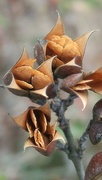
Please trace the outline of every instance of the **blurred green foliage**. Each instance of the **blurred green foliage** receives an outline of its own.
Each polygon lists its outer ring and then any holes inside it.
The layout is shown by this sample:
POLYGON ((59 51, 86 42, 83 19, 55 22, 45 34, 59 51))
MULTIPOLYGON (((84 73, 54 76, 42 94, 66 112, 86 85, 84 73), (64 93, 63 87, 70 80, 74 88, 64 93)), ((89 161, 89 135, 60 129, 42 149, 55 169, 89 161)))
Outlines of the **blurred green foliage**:
POLYGON ((63 178, 65 175, 67 171, 65 170, 68 168, 67 165, 64 155, 64 153, 56 151, 49 157, 45 157, 39 154, 39 156, 35 158, 35 160, 31 162, 31 161, 26 164, 23 165, 20 169, 20 180, 29 180, 27 179, 32 180, 34 177, 34 180, 56 180, 63 179, 63 178))
POLYGON ((60 1, 59 8, 64 12, 72 11, 71 10, 72 6, 75 4, 76 5, 81 3, 82 4, 83 3, 87 6, 91 8, 96 8, 94 9, 101 8, 102 8, 102 1, 100 0, 82 0, 84 1, 80 0, 62 0, 64 1, 60 1))
POLYGON ((5 176, 1 171, 0 174, 0 180, 7 180, 5 176))
POLYGON ((99 8, 101 8, 102 6, 102 1, 100 0, 84 0, 90 7, 99 8))
POLYGON ((0 15, 0 26, 7 26, 7 19, 5 18, 6 17, 1 14, 0 15))

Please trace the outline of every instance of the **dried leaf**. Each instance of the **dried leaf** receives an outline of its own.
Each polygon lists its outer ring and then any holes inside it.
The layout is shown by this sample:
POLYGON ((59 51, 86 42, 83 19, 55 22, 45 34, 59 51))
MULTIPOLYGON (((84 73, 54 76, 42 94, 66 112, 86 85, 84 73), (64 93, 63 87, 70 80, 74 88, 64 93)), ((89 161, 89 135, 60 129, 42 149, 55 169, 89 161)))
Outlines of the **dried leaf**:
POLYGON ((98 180, 100 176, 101 178, 102 174, 102 152, 100 152, 98 153, 92 157, 92 159, 90 161, 88 166, 86 170, 85 176, 85 180, 98 180))

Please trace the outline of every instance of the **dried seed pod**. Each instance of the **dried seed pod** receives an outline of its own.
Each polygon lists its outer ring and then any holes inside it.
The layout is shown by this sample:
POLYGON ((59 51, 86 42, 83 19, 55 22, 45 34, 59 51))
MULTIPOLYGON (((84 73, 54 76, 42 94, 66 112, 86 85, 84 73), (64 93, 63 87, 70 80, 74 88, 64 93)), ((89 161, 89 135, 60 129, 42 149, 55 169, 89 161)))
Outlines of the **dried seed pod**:
POLYGON ((46 91, 49 86, 49 85, 54 83, 52 69, 52 62, 54 58, 54 57, 51 58, 46 61, 45 61, 36 69, 33 68, 34 62, 37 60, 33 59, 30 59, 26 50, 25 48, 20 59, 19 60, 4 77, 4 83, 7 88, 14 94, 20 96, 24 96, 29 97, 32 101, 36 101, 39 97, 39 99, 44 99, 49 98, 47 94, 46 95, 46 91))
POLYGON ((79 59, 81 58, 79 57, 77 57, 75 58, 69 62, 60 66, 61 67, 56 68, 55 72, 54 73, 57 78, 62 78, 60 79, 66 78, 66 77, 71 75, 74 74, 81 73, 82 68, 76 64, 76 59, 80 58, 79 59))
POLYGON ((45 60, 45 55, 46 51, 47 41, 45 40, 42 40, 38 41, 38 42, 34 47, 34 56, 37 60, 37 62, 40 66, 45 60))
POLYGON ((89 133, 89 136, 91 143, 95 145, 99 143, 102 139, 102 121, 96 121, 91 125, 89 133))
POLYGON ((85 180, 98 180, 102 175, 102 152, 100 152, 98 153, 92 157, 92 159, 90 161, 88 166, 86 170, 85 176, 85 180))
POLYGON ((89 32, 85 34, 84 35, 77 38, 78 39, 73 40, 66 35, 65 34, 64 30, 64 26, 60 16, 58 12, 58 17, 57 21, 55 25, 52 29, 44 38, 44 39, 48 41, 48 43, 46 49, 46 55, 48 56, 52 56, 57 55, 57 59, 55 64, 53 61, 53 66, 59 67, 60 61, 64 62, 63 63, 63 64, 68 62, 70 61, 77 56, 79 56, 81 57, 80 60, 77 61, 78 65, 82 66, 82 60, 84 53, 87 41, 90 36, 94 31, 89 32))
POLYGON ((48 104, 46 104, 42 106, 35 108, 37 107, 30 107, 23 113, 16 117, 12 117, 12 118, 20 127, 29 132, 29 137, 26 141, 24 145, 24 149, 26 149, 28 147, 32 147, 34 148, 42 154, 47 156, 51 154, 54 150, 56 145, 57 140, 61 140, 60 139, 64 140, 62 136, 57 132, 56 127, 57 124, 55 123, 54 125, 50 125, 51 117, 51 113, 50 108, 48 104))
POLYGON ((94 105, 93 110, 93 119, 96 121, 102 121, 102 99, 101 99, 94 105))

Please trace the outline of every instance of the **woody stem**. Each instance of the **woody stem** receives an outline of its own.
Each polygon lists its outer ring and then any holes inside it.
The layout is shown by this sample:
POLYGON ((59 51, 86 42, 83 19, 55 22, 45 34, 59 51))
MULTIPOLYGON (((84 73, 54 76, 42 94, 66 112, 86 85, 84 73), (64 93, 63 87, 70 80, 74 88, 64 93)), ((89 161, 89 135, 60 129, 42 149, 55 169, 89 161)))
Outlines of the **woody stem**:
POLYGON ((65 115, 64 115, 67 108, 69 106, 73 103, 75 97, 74 97, 70 95, 68 99, 66 100, 61 100, 61 99, 56 97, 54 100, 54 101, 51 105, 52 111, 53 109, 54 113, 55 111, 58 118, 59 126, 62 130, 63 131, 66 138, 67 142, 65 149, 65 153, 66 152, 69 159, 72 160, 73 163, 75 167, 77 174, 79 178, 79 180, 84 180, 84 170, 82 162, 82 157, 79 156, 81 155, 79 155, 77 146, 75 144, 74 138, 72 132, 71 133, 70 123, 69 123, 70 121, 65 118, 65 115))
POLYGON ((72 132, 71 133, 71 129, 70 126, 69 121, 63 129, 61 128, 63 131, 67 140, 68 144, 66 146, 67 151, 66 152, 69 159, 72 160, 73 163, 75 167, 77 174, 79 178, 79 180, 84 180, 84 171, 83 167, 82 160, 79 155, 77 147, 76 147, 72 132))

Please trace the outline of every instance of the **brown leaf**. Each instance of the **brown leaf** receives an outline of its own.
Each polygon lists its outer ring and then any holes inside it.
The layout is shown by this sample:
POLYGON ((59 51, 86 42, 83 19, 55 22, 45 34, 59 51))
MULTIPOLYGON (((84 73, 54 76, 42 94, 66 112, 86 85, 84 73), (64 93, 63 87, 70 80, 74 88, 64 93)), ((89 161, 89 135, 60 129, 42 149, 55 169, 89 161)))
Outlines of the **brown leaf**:
POLYGON ((98 153, 92 157, 92 159, 90 161, 88 166, 86 170, 85 176, 85 180, 98 180, 100 176, 101 178, 102 174, 102 152, 100 152, 98 153))

